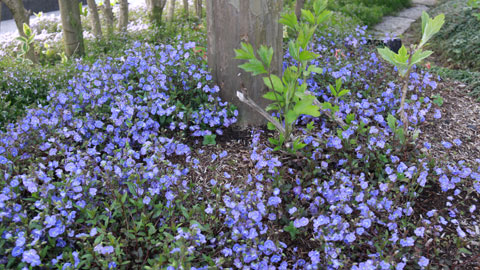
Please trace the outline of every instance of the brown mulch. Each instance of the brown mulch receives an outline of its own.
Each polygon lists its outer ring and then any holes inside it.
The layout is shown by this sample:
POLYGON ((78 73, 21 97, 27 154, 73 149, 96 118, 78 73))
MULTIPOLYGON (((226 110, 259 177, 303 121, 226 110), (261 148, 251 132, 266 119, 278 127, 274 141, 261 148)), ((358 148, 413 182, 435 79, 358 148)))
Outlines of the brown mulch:
MULTIPOLYGON (((443 106, 434 106, 441 111, 442 117, 436 120, 433 116, 433 110, 427 115, 426 120, 420 127, 422 132, 419 137, 418 143, 424 152, 428 153, 428 156, 435 160, 438 165, 457 162, 463 159, 468 164, 473 165, 472 170, 480 164, 476 160, 480 159, 480 103, 468 95, 469 86, 459 81, 443 80, 438 83, 437 89, 426 91, 424 95, 433 99, 434 94, 443 97, 443 106), (450 142, 453 146, 448 150, 442 145, 442 141, 450 142), (423 146, 424 141, 432 144, 430 151, 423 146), (459 138, 463 143, 458 146, 452 141, 459 138)), ((458 254, 458 247, 453 244, 448 244, 452 239, 447 236, 445 240, 440 241, 436 247, 443 254, 436 258, 437 263, 446 269, 480 270, 480 239, 467 236, 465 248, 470 254, 466 253, 458 254)), ((475 215, 469 215, 468 209, 470 205, 480 206, 479 194, 462 192, 452 203, 462 212, 457 218, 462 228, 478 232, 480 231, 475 215)), ((423 192, 423 196, 419 200, 417 206, 435 205, 439 209, 446 209, 447 195, 453 195, 440 192, 438 185, 433 185, 430 189, 423 192)), ((420 38, 420 20, 418 20, 403 34, 402 41, 407 47, 418 42, 420 38)), ((427 61, 436 66, 449 67, 435 52, 427 61)), ((449 235, 457 235, 455 228, 451 227, 445 233, 449 235)), ((434 247, 426 247, 427 252, 434 247)))
POLYGON ((436 108, 441 111, 442 117, 439 119, 435 119, 432 113, 428 114, 425 122, 421 127, 422 132, 419 138, 419 143, 428 142, 432 144, 432 148, 428 151, 432 158, 436 159, 437 161, 446 160, 451 162, 463 160, 471 164, 476 164, 476 159, 480 159, 480 103, 476 102, 475 99, 467 95, 464 90, 466 86, 462 82, 448 81, 439 82, 437 89, 426 93, 431 99, 433 95, 440 95, 443 99, 443 106, 436 108), (442 141, 450 142, 453 146, 448 150, 442 145, 442 141), (462 143, 459 147, 452 141, 455 139, 460 139, 462 143))

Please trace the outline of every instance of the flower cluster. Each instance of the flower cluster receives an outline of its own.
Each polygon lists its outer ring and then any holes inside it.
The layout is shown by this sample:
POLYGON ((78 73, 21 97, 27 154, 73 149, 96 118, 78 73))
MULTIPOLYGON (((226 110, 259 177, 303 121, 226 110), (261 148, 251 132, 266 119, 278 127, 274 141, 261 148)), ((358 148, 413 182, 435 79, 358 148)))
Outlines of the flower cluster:
MULTIPOLYGON (((153 46, 137 43, 120 59, 110 59, 90 65, 78 64, 78 75, 70 81, 67 91, 53 90, 48 95, 49 105, 29 110, 26 116, 15 124, 10 124, 0 138, 0 162, 2 169, 2 191, 0 197, 0 219, 2 223, 2 255, 18 259, 8 260, 10 266, 47 266, 75 264, 72 256, 73 252, 83 255, 91 248, 103 261, 89 262, 93 264, 121 263, 121 254, 118 250, 121 244, 108 239, 120 225, 119 221, 127 209, 133 220, 142 218, 133 214, 138 209, 148 212, 162 204, 165 208, 159 209, 151 219, 158 224, 164 224, 178 196, 190 188, 181 179, 190 171, 177 162, 185 161, 190 152, 190 147, 167 136, 175 131, 195 137, 213 133, 222 134, 222 127, 227 127, 235 122, 235 111, 217 97, 218 87, 211 85, 211 77, 194 56, 192 49, 196 44, 179 42, 176 46, 164 45, 153 46), (109 204, 111 196, 118 198, 109 204), (108 226, 109 221, 116 226, 108 226)), ((203 242, 196 233, 196 241, 203 242)))

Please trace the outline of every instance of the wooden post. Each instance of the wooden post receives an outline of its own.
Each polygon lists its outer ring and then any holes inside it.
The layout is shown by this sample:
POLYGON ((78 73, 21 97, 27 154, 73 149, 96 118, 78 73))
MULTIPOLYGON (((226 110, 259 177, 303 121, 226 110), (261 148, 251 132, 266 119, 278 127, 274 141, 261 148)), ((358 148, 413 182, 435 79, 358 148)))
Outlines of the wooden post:
POLYGON ((283 28, 278 22, 283 5, 283 0, 207 0, 208 63, 212 71, 212 76, 221 89, 220 94, 221 98, 236 105, 239 110, 238 124, 242 126, 255 125, 262 125, 266 123, 265 119, 237 98, 236 92, 243 89, 243 93, 245 94, 263 109, 268 105, 268 101, 262 97, 267 91, 261 76, 254 77, 249 73, 245 72, 237 67, 244 62, 234 59, 235 55, 234 50, 240 48, 241 42, 250 42, 256 51, 262 44, 273 47, 274 54, 271 66, 273 74, 281 75, 283 58, 283 28))

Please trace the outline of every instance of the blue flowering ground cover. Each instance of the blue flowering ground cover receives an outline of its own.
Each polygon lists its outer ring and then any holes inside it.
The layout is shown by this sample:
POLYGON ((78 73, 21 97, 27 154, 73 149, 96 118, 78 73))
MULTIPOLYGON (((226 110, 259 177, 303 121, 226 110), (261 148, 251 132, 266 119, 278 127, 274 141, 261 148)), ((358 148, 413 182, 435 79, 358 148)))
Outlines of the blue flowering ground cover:
MULTIPOLYGON (((202 146, 203 139, 216 134, 218 140, 228 132, 231 136, 237 113, 234 107, 218 98, 219 87, 213 85, 205 64, 195 52, 195 43, 179 41, 171 45, 154 45, 135 43, 121 58, 99 61, 91 65, 77 63, 78 75, 71 80, 67 89, 53 89, 48 96, 49 105, 31 108, 25 117, 0 134, 0 221, 0 269, 384 269, 441 269, 447 260, 463 269, 474 269, 476 248, 470 240, 479 238, 477 204, 480 191, 480 162, 436 160, 429 158, 430 143, 420 145, 414 141, 402 145, 388 124, 388 114, 395 115, 399 105, 400 87, 393 69, 380 60, 375 51, 367 47, 365 28, 359 28, 341 41, 319 36, 310 48, 322 56, 315 61, 325 72, 304 82, 320 100, 332 102, 340 109, 337 113, 349 126, 340 129, 328 118, 301 117, 295 135, 302 137, 307 147, 295 154, 273 150, 267 142, 268 132, 256 129, 241 133, 249 135, 214 146, 202 146), (339 78, 351 92, 345 99, 334 98, 326 88, 339 78)), ((437 79, 418 67, 410 76, 410 92, 406 109, 412 132, 420 131, 428 116, 441 117, 440 109, 427 94, 437 88, 437 79)), ((462 144, 461 140, 444 141, 443 148, 454 149, 462 144)), ((292 61, 287 52, 285 56, 286 63, 292 61)))

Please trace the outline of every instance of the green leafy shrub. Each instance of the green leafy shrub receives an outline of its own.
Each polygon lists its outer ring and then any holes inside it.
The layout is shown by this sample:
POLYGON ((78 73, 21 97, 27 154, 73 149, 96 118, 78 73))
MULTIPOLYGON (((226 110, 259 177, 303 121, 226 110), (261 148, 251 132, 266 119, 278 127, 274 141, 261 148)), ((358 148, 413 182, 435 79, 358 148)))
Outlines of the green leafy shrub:
POLYGON ((365 25, 372 26, 380 22, 383 16, 386 16, 391 14, 402 9, 410 6, 410 0, 339 0, 337 1, 329 1, 329 5, 328 8, 337 11, 339 11, 353 17, 360 19, 365 25))
MULTIPOLYGON (((309 10, 302 10, 302 20, 299 24, 297 17, 294 12, 283 14, 280 23, 287 26, 292 32, 296 33, 296 37, 288 42, 289 53, 298 64, 287 67, 283 73, 281 78, 271 73, 270 65, 273 57, 273 49, 262 45, 257 52, 258 58, 254 52, 253 47, 249 44, 242 43, 242 49, 235 50, 237 59, 247 60, 248 62, 239 66, 244 70, 253 73, 254 76, 265 74, 264 83, 270 90, 263 97, 273 102, 266 109, 266 111, 274 111, 281 116, 269 119, 269 129, 279 131, 279 135, 278 139, 270 138, 270 142, 279 148, 291 140, 290 136, 297 119, 302 115, 308 115, 316 117, 320 116, 319 106, 314 104, 315 97, 306 93, 307 87, 306 83, 300 84, 299 80, 305 81, 313 73, 321 73, 324 71, 315 65, 309 65, 311 61, 319 57, 319 55, 309 51, 308 47, 319 25, 325 21, 331 14, 330 12, 325 10, 327 2, 318 0, 314 2, 313 12, 309 10)), ((293 151, 301 148, 299 141, 295 141, 293 145, 293 151)), ((238 97, 242 100, 242 96, 238 97)))
MULTIPOLYGON (((377 49, 382 58, 397 68, 399 76, 403 78, 404 82, 402 90, 402 97, 400 105, 399 112, 404 128, 404 133, 406 133, 408 129, 408 117, 404 112, 405 102, 410 78, 410 74, 414 66, 419 64, 434 52, 426 49, 424 52, 423 48, 432 37, 439 32, 444 23, 445 19, 444 14, 440 14, 433 19, 431 19, 427 13, 423 11, 422 16, 422 37, 418 45, 414 44, 409 52, 403 44, 398 53, 394 52, 387 47, 377 49)), ((404 134, 400 135, 403 137, 404 134)))
POLYGON ((45 105, 48 92, 53 89, 61 89, 65 87, 68 80, 72 75, 71 66, 58 65, 50 67, 34 66, 18 63, 10 62, 5 58, 0 66, 0 70, 3 75, 0 79, 0 127, 3 129, 7 123, 12 122, 24 114, 28 106, 35 104, 40 105, 45 105))

